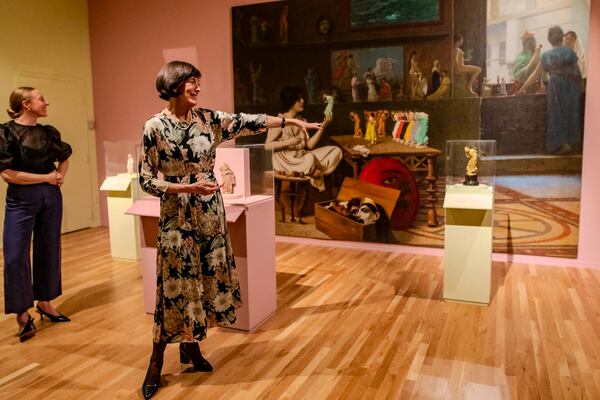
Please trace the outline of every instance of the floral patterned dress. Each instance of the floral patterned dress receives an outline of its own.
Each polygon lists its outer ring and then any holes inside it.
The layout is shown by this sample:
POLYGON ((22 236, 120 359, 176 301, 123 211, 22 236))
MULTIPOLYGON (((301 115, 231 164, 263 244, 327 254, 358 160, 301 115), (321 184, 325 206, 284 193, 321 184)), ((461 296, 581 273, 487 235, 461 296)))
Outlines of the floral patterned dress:
POLYGON ((220 192, 206 196, 198 194, 166 192, 170 183, 190 184, 197 181, 196 175, 200 173, 205 181, 216 182, 213 171, 217 144, 234 137, 245 129, 253 131, 266 127, 266 115, 233 114, 203 109, 193 109, 190 122, 175 121, 164 111, 155 115, 145 123, 139 169, 139 179, 142 189, 149 194, 161 197, 157 252, 157 292, 153 336, 154 342, 182 342, 199 341, 205 338, 207 329, 218 324, 233 324, 236 319, 235 309, 241 306, 239 285, 231 243, 227 229, 223 201, 220 192), (159 179, 158 172, 164 176, 159 179))

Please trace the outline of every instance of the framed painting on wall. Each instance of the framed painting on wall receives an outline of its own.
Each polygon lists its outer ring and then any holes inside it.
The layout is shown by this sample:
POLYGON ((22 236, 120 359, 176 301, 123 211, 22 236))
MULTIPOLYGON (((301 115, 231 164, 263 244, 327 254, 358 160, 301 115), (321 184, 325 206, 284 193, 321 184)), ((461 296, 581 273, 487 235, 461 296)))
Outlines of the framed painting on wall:
POLYGON ((384 27, 392 25, 407 24, 411 25, 420 24, 429 24, 440 23, 442 19, 440 0, 387 0, 383 1, 373 0, 350 0, 350 27, 354 29, 377 27, 384 27))
POLYGON ((353 102, 366 101, 391 100, 399 96, 404 84, 404 52, 402 46, 389 46, 385 47, 362 48, 332 51, 331 56, 332 86, 345 95, 350 94, 353 102))

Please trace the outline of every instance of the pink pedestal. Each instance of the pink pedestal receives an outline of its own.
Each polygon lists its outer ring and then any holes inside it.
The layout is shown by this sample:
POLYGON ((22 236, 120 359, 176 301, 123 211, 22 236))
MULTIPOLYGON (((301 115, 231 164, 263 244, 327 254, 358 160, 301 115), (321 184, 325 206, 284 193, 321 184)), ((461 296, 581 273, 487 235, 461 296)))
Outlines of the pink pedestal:
MULTIPOLYGON (((237 310, 237 322, 230 327, 251 332, 276 311, 275 233, 274 210, 274 200, 272 196, 253 196, 239 200, 240 204, 226 204, 225 209, 237 267, 243 306, 237 310)), ((144 301, 145 311, 150 314, 154 313, 156 301, 156 253, 158 220, 160 212, 158 198, 143 198, 136 201, 126 213, 140 216, 142 234, 141 241, 141 263, 144 291, 144 301)))

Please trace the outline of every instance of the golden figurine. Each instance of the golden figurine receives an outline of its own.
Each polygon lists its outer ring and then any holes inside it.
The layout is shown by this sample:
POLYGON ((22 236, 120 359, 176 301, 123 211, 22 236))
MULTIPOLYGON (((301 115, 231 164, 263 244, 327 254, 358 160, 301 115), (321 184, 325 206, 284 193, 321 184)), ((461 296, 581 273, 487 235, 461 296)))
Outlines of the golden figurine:
POLYGON ((462 185, 473 186, 479 186, 477 175, 478 170, 477 165, 479 152, 478 148, 470 146, 465 146, 464 148, 465 154, 468 160, 466 168, 465 179, 462 185))
POLYGON ((361 121, 360 122, 360 117, 357 112, 352 111, 349 114, 350 119, 354 122, 354 137, 362 137, 363 133, 360 125, 361 121))

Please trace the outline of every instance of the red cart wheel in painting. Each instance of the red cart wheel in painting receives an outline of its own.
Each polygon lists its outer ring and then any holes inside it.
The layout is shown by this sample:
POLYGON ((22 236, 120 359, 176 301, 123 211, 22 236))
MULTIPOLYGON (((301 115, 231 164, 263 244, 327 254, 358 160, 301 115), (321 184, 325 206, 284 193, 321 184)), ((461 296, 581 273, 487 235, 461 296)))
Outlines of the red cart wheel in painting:
POLYGON ((401 161, 390 158, 378 158, 369 162, 362 170, 359 177, 359 180, 374 184, 399 190, 401 192, 394 211, 390 219, 393 231, 410 227, 416 216, 419 202, 419 193, 416 182, 411 172, 401 161))

